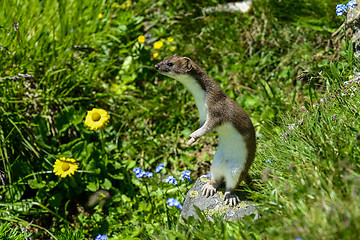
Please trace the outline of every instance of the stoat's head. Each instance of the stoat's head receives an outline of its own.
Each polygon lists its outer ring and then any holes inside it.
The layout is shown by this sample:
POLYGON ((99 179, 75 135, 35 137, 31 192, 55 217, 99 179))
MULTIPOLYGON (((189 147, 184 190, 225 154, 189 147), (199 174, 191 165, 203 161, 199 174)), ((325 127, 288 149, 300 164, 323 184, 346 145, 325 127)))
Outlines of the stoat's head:
POLYGON ((192 70, 192 60, 186 57, 182 57, 175 54, 175 55, 164 60, 155 65, 155 69, 160 73, 167 76, 174 78, 176 78, 180 75, 185 75, 190 71, 192 70))

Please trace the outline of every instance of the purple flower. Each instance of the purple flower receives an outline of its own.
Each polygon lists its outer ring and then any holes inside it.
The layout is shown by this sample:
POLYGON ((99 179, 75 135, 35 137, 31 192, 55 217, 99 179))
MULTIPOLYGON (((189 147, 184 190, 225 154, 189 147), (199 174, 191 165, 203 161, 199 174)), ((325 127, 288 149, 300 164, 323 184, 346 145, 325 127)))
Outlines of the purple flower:
POLYGON ((171 183, 175 185, 177 185, 177 180, 172 176, 170 176, 166 178, 165 181, 167 183, 171 183))
POLYGON ((336 7, 336 12, 337 16, 339 16, 343 15, 344 12, 348 12, 346 10, 346 6, 343 4, 338 4, 336 7))
POLYGON ((99 234, 95 239, 96 240, 107 240, 108 239, 107 235, 103 235, 99 234))
POLYGON ((158 173, 164 168, 164 164, 162 163, 161 163, 156 167, 156 171, 155 169, 156 173, 158 173))
POLYGON ((169 198, 166 203, 171 207, 175 206, 176 207, 181 210, 183 209, 183 208, 179 201, 173 198, 169 198))
POLYGON ((190 171, 188 170, 186 170, 182 172, 181 175, 182 180, 187 179, 190 181, 191 181, 190 175, 190 171))

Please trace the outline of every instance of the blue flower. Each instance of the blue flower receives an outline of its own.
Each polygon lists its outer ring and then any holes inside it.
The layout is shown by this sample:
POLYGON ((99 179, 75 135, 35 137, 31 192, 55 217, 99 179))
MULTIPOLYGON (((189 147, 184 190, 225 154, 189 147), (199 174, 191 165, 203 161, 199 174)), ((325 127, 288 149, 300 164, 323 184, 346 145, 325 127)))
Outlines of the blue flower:
POLYGON ((143 171, 139 168, 134 168, 133 171, 135 174, 138 174, 143 171))
POLYGON ((183 207, 178 200, 177 200, 173 198, 169 198, 166 203, 171 207, 175 206, 176 207, 181 210, 183 209, 183 207))
POLYGON ((153 173, 151 172, 145 172, 145 176, 149 178, 153 177, 153 173))
POLYGON ((146 175, 146 172, 142 170, 136 174, 137 179, 138 178, 140 178, 144 177, 145 173, 146 175))
POLYGON ((156 173, 158 173, 164 168, 164 164, 162 163, 160 163, 156 168, 156 173))
POLYGON ((336 7, 336 12, 337 16, 341 16, 344 12, 348 12, 346 10, 346 6, 343 4, 338 4, 336 7))
POLYGON ((182 172, 181 175, 182 180, 187 179, 190 181, 191 181, 190 175, 190 171, 188 170, 186 170, 182 172))
POLYGON ((133 171, 136 175, 137 178, 141 178, 145 175, 145 171, 144 171, 140 168, 134 168, 133 171))
POLYGON ((269 163, 272 167, 273 165, 273 160, 270 158, 269 157, 266 161, 266 163, 269 163))
POLYGON ((349 1, 346 5, 347 8, 350 9, 355 8, 353 7, 357 6, 357 2, 352 0, 353 1, 349 1))
POLYGON ((153 173, 151 172, 146 172, 144 171, 140 168, 134 168, 133 171, 136 175, 137 178, 141 178, 145 176, 146 177, 150 178, 153 177, 153 173))
POLYGON ((165 181, 167 183, 171 183, 175 185, 177 185, 177 180, 172 176, 170 176, 166 178, 165 181))
POLYGON ((103 235, 99 234, 95 239, 96 240, 107 240, 108 239, 107 235, 103 235))

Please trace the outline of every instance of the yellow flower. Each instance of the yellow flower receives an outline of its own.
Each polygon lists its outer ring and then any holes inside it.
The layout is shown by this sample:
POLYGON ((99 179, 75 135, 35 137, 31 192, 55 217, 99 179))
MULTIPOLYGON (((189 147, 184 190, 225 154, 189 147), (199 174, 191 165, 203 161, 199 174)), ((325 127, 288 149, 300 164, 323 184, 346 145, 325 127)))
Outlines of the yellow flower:
POLYGON ((154 53, 153 56, 155 58, 156 58, 160 55, 158 53, 154 53))
POLYGON ((155 41, 153 45, 154 49, 159 49, 163 46, 163 42, 161 41, 156 41, 156 43, 155 41))
POLYGON ((110 118, 110 117, 106 111, 102 109, 93 108, 91 111, 87 111, 87 113, 84 124, 92 130, 96 130, 106 125, 110 118))
POLYGON ((169 42, 173 42, 175 40, 171 37, 168 37, 167 40, 169 42))
POLYGON ((144 43, 145 41, 145 36, 142 35, 138 37, 138 42, 140 43, 144 43))
POLYGON ((65 178, 66 176, 70 176, 74 174, 78 169, 78 165, 77 165, 75 160, 71 158, 69 158, 61 157, 60 159, 56 159, 56 160, 53 166, 54 168, 53 173, 54 171, 56 176, 57 175, 61 177, 61 178, 65 178))
POLYGON ((168 49, 172 52, 176 50, 176 47, 174 46, 172 46, 168 49))
POLYGON ((111 8, 118 8, 120 5, 117 3, 112 3, 111 8))
POLYGON ((125 1, 125 2, 121 4, 121 8, 123 9, 130 8, 132 4, 132 1, 130 0, 129 0, 125 1))
POLYGON ((103 18, 103 14, 101 12, 98 16, 99 19, 103 18))

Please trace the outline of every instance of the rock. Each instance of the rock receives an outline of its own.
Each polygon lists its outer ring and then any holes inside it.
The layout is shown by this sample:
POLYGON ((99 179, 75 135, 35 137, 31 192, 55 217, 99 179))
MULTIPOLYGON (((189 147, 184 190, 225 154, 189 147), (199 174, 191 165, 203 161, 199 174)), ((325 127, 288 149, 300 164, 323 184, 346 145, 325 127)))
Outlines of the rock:
POLYGON ((235 12, 248 13, 250 10, 252 6, 252 1, 250 0, 246 0, 248 1, 236 2, 232 2, 224 4, 221 4, 214 7, 208 7, 203 9, 203 12, 207 13, 218 12, 235 12))
POLYGON ((232 221, 236 221, 242 219, 245 215, 249 215, 254 214, 254 219, 258 219, 258 214, 251 202, 247 200, 245 193, 238 194, 240 201, 238 205, 231 207, 229 205, 225 205, 223 198, 225 189, 221 188, 212 196, 208 198, 204 197, 201 192, 201 188, 209 181, 210 181, 210 177, 204 175, 197 179, 197 180, 193 186, 188 192, 186 196, 180 216, 187 219, 189 216, 193 216, 197 219, 197 215, 195 210, 194 205, 198 207, 207 218, 212 221, 212 215, 216 213, 224 214, 224 219, 232 221))
POLYGON ((346 31, 351 35, 351 39, 354 45, 354 53, 356 57, 360 57, 360 4, 358 4, 358 5, 348 11, 346 21, 346 31))

